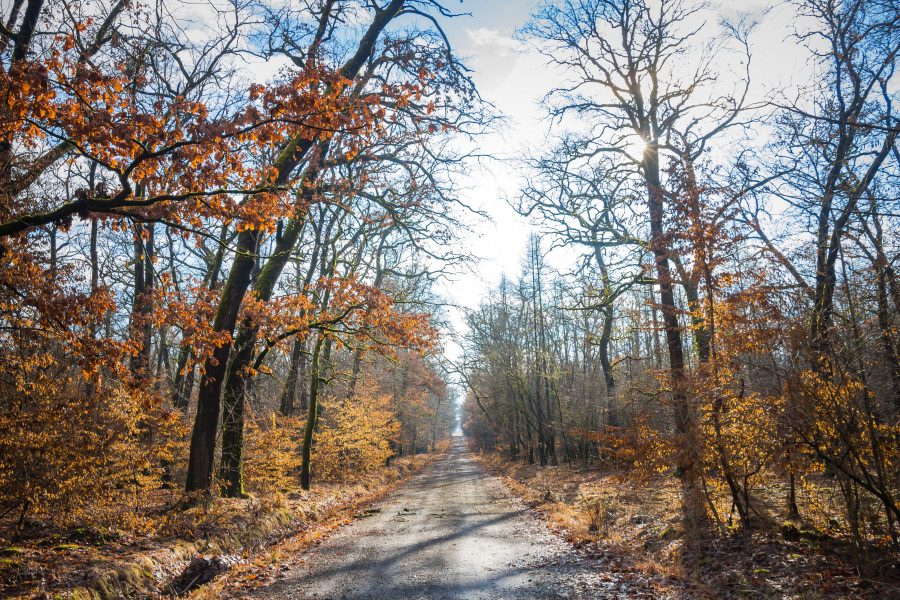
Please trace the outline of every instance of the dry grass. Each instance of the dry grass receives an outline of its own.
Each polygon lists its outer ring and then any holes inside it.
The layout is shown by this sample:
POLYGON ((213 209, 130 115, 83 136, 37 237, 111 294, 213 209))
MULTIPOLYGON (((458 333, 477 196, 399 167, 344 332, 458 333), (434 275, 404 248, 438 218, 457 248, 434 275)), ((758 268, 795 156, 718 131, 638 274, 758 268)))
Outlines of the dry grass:
POLYGON ((681 519, 680 483, 674 476, 661 476, 642 482, 626 473, 563 467, 540 467, 502 459, 495 455, 482 455, 481 460, 489 469, 502 476, 507 485, 545 516, 549 526, 599 560, 602 568, 626 577, 639 576, 652 584, 661 598, 780 598, 805 599, 864 598, 879 599, 900 598, 900 575, 897 571, 896 556, 883 551, 872 555, 872 572, 862 575, 851 559, 850 544, 817 528, 828 521, 828 486, 808 486, 802 498, 801 511, 816 517, 798 525, 799 539, 786 540, 780 531, 784 516, 777 511, 785 490, 778 484, 759 491, 760 511, 766 516, 751 535, 738 535, 728 531, 711 534, 696 544, 686 545, 681 519))

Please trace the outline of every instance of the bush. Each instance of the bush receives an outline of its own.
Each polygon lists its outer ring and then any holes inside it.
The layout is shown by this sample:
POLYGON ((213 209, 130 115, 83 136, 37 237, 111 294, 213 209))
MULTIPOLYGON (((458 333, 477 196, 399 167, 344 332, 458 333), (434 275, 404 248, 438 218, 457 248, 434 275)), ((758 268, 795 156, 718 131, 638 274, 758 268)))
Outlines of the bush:
POLYGON ((324 480, 341 481, 356 477, 384 466, 388 458, 392 455, 391 442, 396 442, 399 432, 400 424, 390 406, 390 397, 386 395, 376 396, 363 395, 349 400, 325 403, 318 436, 313 450, 312 463, 318 477, 324 480))
POLYGON ((260 494, 284 493, 296 487, 299 482, 297 474, 300 464, 300 436, 305 423, 302 419, 287 417, 278 417, 273 413, 269 419, 248 419, 247 429, 245 433, 245 455, 244 472, 246 487, 248 491, 260 494))
POLYGON ((78 522, 98 523, 123 516, 122 506, 137 507, 142 493, 161 486, 165 462, 173 460, 173 445, 183 434, 180 414, 165 410, 158 399, 141 391, 117 386, 95 386, 64 370, 53 377, 38 376, 22 387, 3 386, 0 408, 0 505, 5 513, 17 511, 20 523, 28 513, 40 516, 62 525, 78 522))

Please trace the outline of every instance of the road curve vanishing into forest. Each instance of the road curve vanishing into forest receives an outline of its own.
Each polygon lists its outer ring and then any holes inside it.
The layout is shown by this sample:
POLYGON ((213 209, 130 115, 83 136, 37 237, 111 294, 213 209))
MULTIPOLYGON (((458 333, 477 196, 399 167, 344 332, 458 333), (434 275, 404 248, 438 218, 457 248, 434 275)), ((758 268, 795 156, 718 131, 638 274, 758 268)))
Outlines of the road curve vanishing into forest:
POLYGON ((462 438, 455 438, 450 451, 433 462, 430 467, 401 487, 389 498, 373 506, 364 517, 338 531, 291 566, 280 580, 253 593, 252 598, 322 600, 435 600, 454 599, 477 600, 646 598, 614 577, 603 576, 603 564, 582 555, 545 527, 542 519, 511 493, 499 479, 487 473, 468 451, 462 438))

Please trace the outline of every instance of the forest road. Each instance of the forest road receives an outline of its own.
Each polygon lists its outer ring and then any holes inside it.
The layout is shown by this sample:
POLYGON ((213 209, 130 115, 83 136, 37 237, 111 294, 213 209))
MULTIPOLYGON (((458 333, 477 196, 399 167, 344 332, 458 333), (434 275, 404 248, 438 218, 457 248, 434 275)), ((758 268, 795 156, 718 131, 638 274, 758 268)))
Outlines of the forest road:
POLYGON ((625 582, 603 574, 602 563, 585 557, 547 529, 541 518, 511 493, 498 478, 486 473, 466 447, 462 438, 456 437, 449 452, 439 457, 424 471, 396 490, 392 496, 372 506, 364 516, 334 534, 291 566, 277 582, 253 592, 252 598, 323 600, 439 600, 450 599, 483 600, 630 598, 647 596, 632 593, 625 582))

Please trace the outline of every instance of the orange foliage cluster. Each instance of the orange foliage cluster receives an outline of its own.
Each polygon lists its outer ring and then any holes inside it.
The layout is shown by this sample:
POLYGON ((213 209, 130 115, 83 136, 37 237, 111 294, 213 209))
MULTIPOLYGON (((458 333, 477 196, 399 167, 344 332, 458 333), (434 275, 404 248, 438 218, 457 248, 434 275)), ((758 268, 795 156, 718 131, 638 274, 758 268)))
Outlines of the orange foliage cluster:
POLYGON ((648 414, 639 414, 627 428, 609 428, 604 431, 572 430, 573 436, 599 445, 601 458, 609 464, 632 470, 635 475, 645 480, 670 470, 675 447, 671 438, 654 427, 648 414))
POLYGON ((392 352, 394 347, 413 348, 423 352, 435 347, 439 333, 431 323, 431 315, 424 313, 415 313, 398 310, 393 297, 384 291, 353 279, 344 279, 338 280, 331 278, 322 282, 333 290, 333 300, 327 312, 319 317, 319 323, 325 326, 334 323, 341 323, 341 329, 354 337, 354 341, 364 349, 382 350, 388 353, 392 352))
POLYGON ((382 467, 393 454, 392 445, 398 441, 400 426, 388 396, 365 393, 360 396, 349 400, 326 403, 320 423, 321 429, 312 454, 317 476, 330 481, 344 481, 349 477, 365 477, 367 473, 382 467))
POLYGON ((190 348, 192 360, 184 369, 192 368, 195 364, 202 370, 204 361, 211 356, 214 349, 230 342, 231 336, 225 332, 215 332, 212 326, 219 291, 206 286, 201 282, 193 282, 189 285, 174 286, 170 273, 160 273, 160 284, 154 290, 154 294, 151 300, 152 308, 150 319, 155 327, 171 326, 178 327, 181 332, 181 345, 190 348))
MULTIPOLYGON (((133 344, 95 335, 113 305, 110 294, 103 289, 87 296, 61 283, 67 274, 61 271, 51 275, 32 259, 40 258, 24 252, 8 254, 0 271, 0 313, 5 325, 0 336, 0 501, 0 512, 19 511, 22 518, 29 512, 63 524, 83 518, 100 519, 107 508, 133 502, 142 490, 158 488, 163 477, 162 464, 173 459, 174 443, 184 434, 180 416, 164 407, 156 395, 132 386, 124 361, 133 351, 133 344)), ((122 516, 118 509, 112 516, 122 516)))
MULTIPOLYGON (((140 92, 152 76, 122 62, 105 69, 83 59, 71 35, 58 37, 56 47, 39 62, 19 61, 9 70, 0 66, 0 94, 7 100, 0 116, 0 136, 32 150, 49 144, 63 144, 71 162, 85 156, 117 175, 118 190, 83 191, 82 200, 113 201, 106 210, 113 214, 118 209, 140 209, 148 216, 199 227, 206 217, 239 222, 238 228, 254 228, 272 231, 278 218, 295 216, 296 206, 282 197, 287 188, 275 181, 278 173, 264 157, 292 137, 315 141, 339 131, 352 132, 346 152, 351 159, 368 139, 382 130, 379 120, 385 116, 384 99, 392 96, 399 104, 422 92, 420 84, 385 85, 382 94, 353 95, 344 92, 351 83, 334 70, 312 62, 283 75, 274 85, 249 85, 243 107, 212 117, 207 103, 182 97, 159 97, 150 104, 140 92), (252 194, 242 202, 235 201, 235 193, 252 194)), ((5 222, 34 212, 33 198, 4 196, 0 213, 5 222)))

